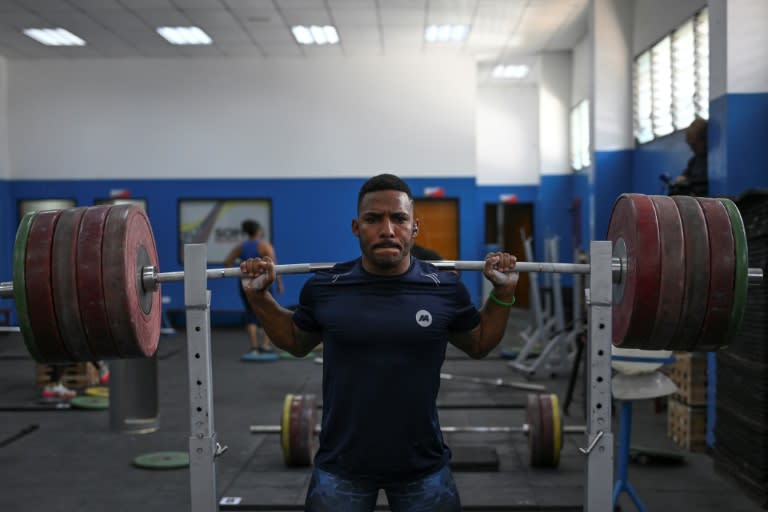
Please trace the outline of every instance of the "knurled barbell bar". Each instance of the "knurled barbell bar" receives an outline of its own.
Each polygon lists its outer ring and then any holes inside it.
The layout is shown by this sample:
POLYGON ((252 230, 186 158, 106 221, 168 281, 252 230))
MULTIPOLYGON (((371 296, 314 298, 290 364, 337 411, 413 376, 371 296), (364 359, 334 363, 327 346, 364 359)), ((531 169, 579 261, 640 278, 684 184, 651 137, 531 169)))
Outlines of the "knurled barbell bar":
MULTIPOLYGON (((136 205, 120 204, 26 213, 18 227, 13 252, 13 281, 0 283, 0 297, 14 297, 19 326, 29 353, 40 363, 153 356, 158 344, 161 324, 160 283, 183 280, 184 272, 160 272, 154 236, 146 213, 136 205)), ((744 316, 748 281, 762 281, 763 269, 748 267, 745 228, 737 207, 729 199, 653 196, 622 194, 613 205, 607 238, 613 242, 613 344, 628 348, 714 351, 732 340, 744 316)), ((590 264, 517 262, 517 272, 590 273, 590 264)), ((310 273, 332 268, 333 262, 276 265, 277 274, 310 273)), ((433 261, 438 268, 449 270, 482 271, 484 261, 433 261)), ((207 278, 241 278, 240 268, 208 269, 207 278)))
MULTIPOLYGON (((563 426, 557 395, 552 394, 527 394, 526 423, 520 426, 441 426, 443 433, 522 433, 528 436, 529 456, 529 464, 533 467, 544 467, 553 468, 558 466, 562 447, 562 438, 564 434, 584 434, 585 426, 563 426)), ((249 430, 253 434, 280 434, 284 461, 287 466, 305 466, 310 465, 317 446, 317 435, 320 431, 320 427, 317 423, 317 408, 316 396, 312 394, 302 395, 289 394, 284 397, 280 425, 252 425, 249 430)))

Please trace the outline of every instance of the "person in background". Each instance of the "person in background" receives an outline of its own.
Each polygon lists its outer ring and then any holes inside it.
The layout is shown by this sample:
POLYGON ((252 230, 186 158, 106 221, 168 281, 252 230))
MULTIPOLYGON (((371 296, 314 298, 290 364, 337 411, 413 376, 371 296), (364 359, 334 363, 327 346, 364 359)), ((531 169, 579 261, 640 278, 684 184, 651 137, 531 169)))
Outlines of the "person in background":
POLYGON ((357 194, 357 216, 352 221, 352 233, 358 240, 362 256, 316 273, 304 284, 295 312, 280 306, 267 290, 275 278, 274 262, 268 257, 242 261, 243 280, 250 303, 275 345, 301 358, 322 341, 324 346, 322 390, 323 402, 322 426, 304 510, 310 512, 373 512, 380 488, 384 490, 392 512, 460 512, 460 497, 449 466, 451 452, 441 433, 436 401, 440 385, 440 372, 449 342, 474 358, 482 358, 497 346, 504 335, 518 280, 514 255, 498 252, 487 253, 482 273, 494 286, 480 311, 472 302, 468 290, 455 273, 445 271, 410 255, 418 223, 414 216, 413 196, 407 184, 396 175, 384 174, 367 179, 357 194))
MULTIPOLYGON (((246 234, 247 239, 235 245, 226 257, 224 263, 229 268, 236 263, 245 261, 251 258, 260 258, 267 257, 276 262, 277 260, 273 245, 263 238, 264 234, 261 226, 256 220, 246 219, 241 224, 241 231, 246 234)), ((269 353, 274 352, 270 339, 264 331, 258 318, 252 310, 239 280, 237 285, 244 308, 244 314, 247 334, 248 334, 251 353, 257 354, 264 352, 269 353)), ((282 294, 284 290, 282 276, 277 276, 277 291, 282 294)))
POLYGON ((682 172, 669 186, 669 195, 683 195, 708 196, 708 168, 707 121, 697 117, 686 130, 686 142, 693 152, 693 156, 689 160, 687 166, 682 172))

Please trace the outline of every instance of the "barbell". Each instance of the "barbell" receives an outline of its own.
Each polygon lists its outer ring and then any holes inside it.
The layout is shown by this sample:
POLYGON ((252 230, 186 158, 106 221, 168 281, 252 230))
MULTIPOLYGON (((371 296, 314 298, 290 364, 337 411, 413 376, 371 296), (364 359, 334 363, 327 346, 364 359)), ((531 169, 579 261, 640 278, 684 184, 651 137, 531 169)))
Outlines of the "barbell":
MULTIPOLYGON (((533 467, 555 468, 559 464, 563 435, 575 433, 584 434, 585 426, 563 426, 557 396, 553 394, 527 394, 526 423, 520 426, 442 426, 441 431, 445 433, 522 433, 528 436, 529 464, 533 467)), ((280 434, 280 440, 284 461, 287 466, 310 466, 317 447, 317 435, 320 431, 320 427, 317 423, 317 405, 316 396, 312 394, 303 395, 289 394, 284 397, 280 425, 250 425, 251 434, 280 434)))
MULTIPOLYGON (((161 325, 160 284, 184 279, 184 271, 161 273, 152 229, 146 213, 136 205, 119 204, 26 213, 19 223, 13 250, 13 281, 0 283, 0 297, 14 297, 20 330, 29 353, 40 363, 70 362, 152 356, 157 349, 161 325)), ((622 194, 613 205, 607 238, 613 242, 613 344, 627 348, 713 351, 730 342, 738 331, 744 314, 748 281, 762 281, 763 269, 748 267, 746 233, 738 208, 729 199, 653 196, 622 194)), ((515 268, 521 272, 590 273, 590 264, 521 262, 515 268)), ((310 273, 332 268, 334 263, 277 264, 276 274, 310 273)), ((482 271, 484 261, 437 261, 433 263, 442 270, 482 271)), ((206 278, 241 278, 240 268, 207 269, 206 278)))

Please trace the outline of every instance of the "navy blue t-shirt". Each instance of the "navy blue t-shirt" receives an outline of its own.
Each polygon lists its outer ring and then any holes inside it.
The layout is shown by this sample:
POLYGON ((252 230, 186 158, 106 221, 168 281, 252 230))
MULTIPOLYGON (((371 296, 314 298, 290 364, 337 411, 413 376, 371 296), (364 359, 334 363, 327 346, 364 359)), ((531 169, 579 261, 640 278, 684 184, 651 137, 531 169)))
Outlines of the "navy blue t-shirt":
POLYGON ((413 258, 408 272, 397 276, 373 275, 364 270, 360 258, 317 273, 305 283, 300 296, 300 303, 293 317, 295 324, 303 331, 322 332, 323 350, 323 415, 319 449, 314 462, 319 468, 344 477, 380 480, 416 478, 437 470, 449 461, 450 453, 440 430, 436 402, 440 381, 440 372, 450 331, 466 332, 479 325, 480 317, 464 285, 455 273, 439 271, 434 265, 413 258))

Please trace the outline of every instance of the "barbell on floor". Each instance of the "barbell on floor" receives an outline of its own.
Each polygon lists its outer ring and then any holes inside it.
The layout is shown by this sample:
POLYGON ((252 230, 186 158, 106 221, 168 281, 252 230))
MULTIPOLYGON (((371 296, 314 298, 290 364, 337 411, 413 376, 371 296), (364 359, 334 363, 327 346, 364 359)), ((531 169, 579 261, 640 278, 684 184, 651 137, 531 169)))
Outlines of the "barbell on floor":
MULTIPOLYGON (((0 283, 0 297, 14 297, 19 326, 29 353, 40 363, 68 362, 152 356, 156 351, 161 327, 160 283, 183 280, 184 272, 159 272, 158 256, 150 222, 144 211, 135 205, 119 204, 26 213, 18 227, 13 252, 13 281, 0 283)), ((655 196, 623 194, 615 202, 609 224, 608 239, 613 242, 613 344, 627 348, 713 351, 730 342, 739 329, 744 314, 748 281, 762 281, 763 270, 748 268, 746 230, 736 205, 727 199, 655 196)), ((523 272, 590 273, 590 264, 518 262, 516 269, 523 272)), ((330 269, 333 263, 276 265, 277 274, 298 274, 330 269)), ((485 264, 481 261, 438 261, 433 264, 442 269, 481 271, 485 264)), ((239 268, 207 270, 207 279, 242 277, 239 268)))
MULTIPOLYGON (((562 438, 564 434, 584 434, 585 426, 563 426, 557 396, 553 394, 527 394, 526 423, 520 426, 441 426, 443 433, 522 433, 528 435, 529 463, 532 467, 542 467, 553 468, 558 466, 562 447, 562 438)), ((317 423, 317 404, 315 395, 309 394, 303 395, 287 394, 284 399, 280 425, 252 425, 249 430, 253 434, 280 434, 284 461, 287 466, 307 466, 311 464, 317 443, 317 435, 320 431, 320 427, 317 423)))

